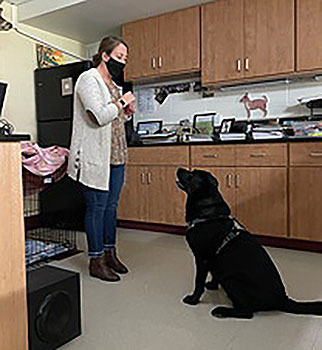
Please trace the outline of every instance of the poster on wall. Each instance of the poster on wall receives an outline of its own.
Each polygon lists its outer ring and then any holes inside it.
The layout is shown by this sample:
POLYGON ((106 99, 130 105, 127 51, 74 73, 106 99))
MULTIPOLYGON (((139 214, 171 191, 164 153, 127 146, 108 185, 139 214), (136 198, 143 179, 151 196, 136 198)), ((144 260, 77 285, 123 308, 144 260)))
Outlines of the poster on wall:
POLYGON ((63 54, 59 50, 53 49, 49 47, 43 46, 45 45, 36 44, 37 58, 37 62, 38 68, 46 68, 55 67, 64 64, 64 59, 63 54))

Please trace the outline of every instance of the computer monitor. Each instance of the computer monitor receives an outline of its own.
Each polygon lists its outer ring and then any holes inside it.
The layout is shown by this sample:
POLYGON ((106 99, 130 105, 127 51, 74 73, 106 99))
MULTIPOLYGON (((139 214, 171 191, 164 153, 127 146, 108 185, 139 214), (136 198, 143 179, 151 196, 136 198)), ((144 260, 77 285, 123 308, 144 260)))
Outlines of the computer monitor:
POLYGON ((5 97, 8 84, 0 82, 0 117, 1 115, 3 106, 5 97))

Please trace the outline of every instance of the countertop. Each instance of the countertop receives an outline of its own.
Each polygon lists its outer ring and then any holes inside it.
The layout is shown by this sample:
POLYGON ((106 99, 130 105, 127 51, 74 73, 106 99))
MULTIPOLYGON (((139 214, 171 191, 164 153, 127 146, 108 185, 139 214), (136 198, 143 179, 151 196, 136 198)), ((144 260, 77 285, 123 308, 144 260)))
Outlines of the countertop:
POLYGON ((29 134, 13 134, 15 135, 4 136, 0 135, 0 142, 16 142, 25 141, 29 141, 31 138, 29 134))
POLYGON ((150 143, 142 144, 130 144, 129 147, 145 147, 168 146, 178 146, 201 145, 220 145, 243 144, 251 144, 274 143, 282 143, 305 142, 322 142, 322 137, 285 137, 278 139, 272 139, 250 140, 227 140, 223 141, 219 140, 215 141, 201 141, 179 142, 166 142, 162 141, 150 143))

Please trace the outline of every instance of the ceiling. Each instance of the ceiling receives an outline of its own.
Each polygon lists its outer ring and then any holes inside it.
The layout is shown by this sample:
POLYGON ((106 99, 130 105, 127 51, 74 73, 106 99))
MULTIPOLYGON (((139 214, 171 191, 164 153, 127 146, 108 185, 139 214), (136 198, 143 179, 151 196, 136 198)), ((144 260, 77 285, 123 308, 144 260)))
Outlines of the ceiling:
POLYGON ((120 25, 124 23, 188 7, 210 1, 204 0, 49 0, 9 0, 7 1, 18 6, 18 21, 35 27, 44 30, 88 44, 98 42, 104 35, 119 33, 120 25))

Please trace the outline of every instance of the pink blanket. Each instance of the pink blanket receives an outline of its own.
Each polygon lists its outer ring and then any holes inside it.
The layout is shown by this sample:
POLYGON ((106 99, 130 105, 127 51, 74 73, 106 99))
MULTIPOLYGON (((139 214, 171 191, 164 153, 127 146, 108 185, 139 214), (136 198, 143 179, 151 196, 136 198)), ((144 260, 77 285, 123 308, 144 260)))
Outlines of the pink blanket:
POLYGON ((42 148, 37 145, 30 142, 21 142, 22 152, 22 163, 24 168, 28 170, 35 175, 43 177, 49 175, 53 173, 57 170, 64 164, 67 159, 69 154, 69 150, 65 148, 57 146, 54 146, 46 148, 42 148))

